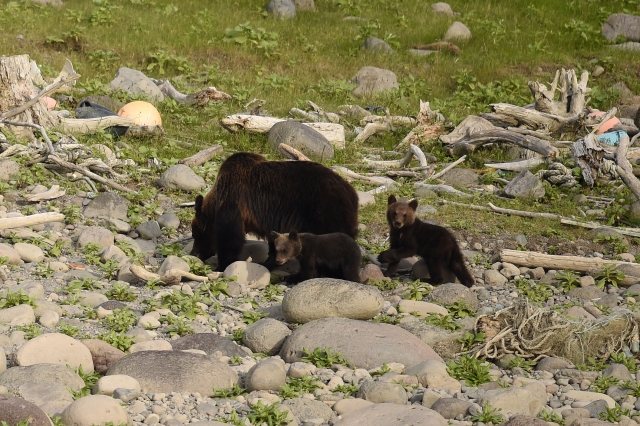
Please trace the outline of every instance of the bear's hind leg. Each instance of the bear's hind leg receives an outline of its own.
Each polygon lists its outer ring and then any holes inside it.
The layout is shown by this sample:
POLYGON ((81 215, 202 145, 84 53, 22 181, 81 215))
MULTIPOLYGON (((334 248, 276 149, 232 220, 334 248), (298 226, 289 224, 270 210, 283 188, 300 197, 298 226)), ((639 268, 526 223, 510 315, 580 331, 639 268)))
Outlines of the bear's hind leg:
POLYGON ((442 260, 439 258, 432 257, 424 258, 428 270, 431 277, 427 281, 432 284, 439 284, 443 283, 444 279, 443 274, 443 267, 442 260))

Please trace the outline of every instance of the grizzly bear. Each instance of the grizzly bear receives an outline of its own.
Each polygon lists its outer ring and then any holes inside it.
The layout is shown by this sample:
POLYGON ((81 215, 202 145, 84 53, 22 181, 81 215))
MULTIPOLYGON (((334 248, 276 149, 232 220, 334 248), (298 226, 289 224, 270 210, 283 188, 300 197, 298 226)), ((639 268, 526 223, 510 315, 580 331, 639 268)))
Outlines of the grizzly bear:
POLYGON ((326 277, 343 279, 355 282, 360 282, 359 272, 362 258, 362 254, 358 245, 351 237, 343 233, 332 233, 321 235, 316 235, 309 233, 298 233, 294 230, 288 234, 281 234, 274 231, 271 236, 275 246, 275 261, 278 265, 282 265, 292 258, 297 258, 300 264, 300 271, 285 278, 288 283, 294 283, 318 277, 326 277))
POLYGON ((398 201, 394 195, 388 197, 387 220, 390 227, 390 249, 380 253, 378 260, 382 263, 388 263, 388 267, 384 275, 389 276, 395 274, 401 259, 417 254, 425 260, 430 276, 429 282, 433 284, 441 284, 444 280, 443 276, 445 266, 467 287, 473 286, 476 282, 465 265, 463 256, 455 238, 446 228, 423 222, 415 215, 418 203, 415 199, 407 203, 398 201))
MULTIPOLYGON (((195 216, 192 222, 193 247, 191 254, 205 260, 218 253, 218 270, 223 271, 230 264, 238 260, 247 233, 252 233, 262 238, 269 238, 269 231, 286 232, 295 230, 317 234, 341 232, 355 239, 358 229, 358 197, 354 188, 334 171, 320 164, 308 161, 268 161, 260 155, 249 153, 236 153, 227 158, 222 164, 213 187, 205 197, 198 195, 195 201, 195 216)), ((264 265, 271 270, 276 266, 273 241, 269 241, 269 255, 264 265)))

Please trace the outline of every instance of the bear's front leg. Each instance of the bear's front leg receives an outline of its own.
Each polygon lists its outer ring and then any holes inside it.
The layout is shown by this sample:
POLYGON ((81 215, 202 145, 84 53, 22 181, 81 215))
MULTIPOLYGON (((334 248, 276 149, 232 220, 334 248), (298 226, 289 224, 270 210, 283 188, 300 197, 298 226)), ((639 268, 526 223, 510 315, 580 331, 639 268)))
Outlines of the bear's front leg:
POLYGON ((389 277, 395 275, 399 265, 399 261, 395 261, 397 262, 389 262, 388 265, 387 269, 384 273, 383 275, 386 277, 389 277))
POLYGON ((267 258, 261 265, 265 267, 270 271, 271 271, 280 265, 278 265, 275 259, 276 255, 275 243, 274 242, 270 237, 268 240, 268 256, 267 258))

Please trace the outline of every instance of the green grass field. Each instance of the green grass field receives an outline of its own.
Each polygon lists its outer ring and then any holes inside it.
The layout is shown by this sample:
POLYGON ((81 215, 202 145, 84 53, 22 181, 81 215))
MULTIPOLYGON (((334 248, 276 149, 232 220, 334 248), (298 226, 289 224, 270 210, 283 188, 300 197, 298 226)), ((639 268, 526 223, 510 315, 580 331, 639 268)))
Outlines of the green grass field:
MULTIPOLYGON (((432 13, 430 2, 415 0, 316 0, 317 12, 299 12, 294 20, 278 21, 265 15, 266 0, 110 0, 66 0, 64 7, 39 6, 26 1, 0 1, 0 52, 6 56, 27 53, 38 62, 45 77, 55 77, 68 57, 82 77, 78 82, 76 100, 90 94, 102 94, 120 66, 138 69, 155 78, 168 78, 183 92, 191 93, 212 85, 232 95, 233 100, 201 108, 181 106, 170 100, 159 105, 167 138, 125 142, 134 147, 125 153, 142 165, 151 154, 170 164, 211 144, 222 143, 228 151, 248 150, 272 155, 263 135, 230 134, 219 126, 219 118, 241 111, 244 104, 256 97, 267 101, 262 111, 286 118, 291 107, 302 107, 310 99, 328 111, 344 103, 387 106, 394 115, 416 115, 420 98, 428 101, 455 124, 471 113, 486 111, 490 102, 507 102, 523 105, 533 101, 526 83, 531 79, 550 83, 557 68, 591 69, 600 64, 606 71, 601 77, 590 79, 591 105, 604 109, 616 104, 619 94, 609 88, 620 80, 637 93, 640 87, 637 76, 640 55, 610 49, 600 33, 601 25, 612 12, 640 13, 638 0, 587 1, 521 0, 453 0, 448 3, 461 15, 454 19, 432 13), (370 98, 354 99, 349 79, 362 67, 368 65, 391 69, 399 77, 400 89, 370 98), (409 54, 411 46, 439 41, 455 19, 465 23, 474 36, 461 46, 461 56, 441 53, 423 57, 409 54), (358 48, 369 34, 387 40, 399 53, 386 55, 363 52, 358 48), (192 143, 188 149, 175 141, 192 143)), ((361 149, 368 147, 392 148, 410 129, 398 129, 392 133, 372 138, 362 147, 352 143, 330 163, 356 163, 361 149)), ((519 207, 575 215, 569 195, 554 189, 543 203, 530 203, 519 207)), ((501 160, 505 154, 496 150, 473 155, 463 167, 481 168, 484 159, 501 160)), ((422 149, 436 154, 441 161, 448 160, 438 143, 427 143, 422 149)), ((209 179, 215 175, 215 166, 204 166, 197 171, 209 179)), ((114 143, 102 134, 81 141, 114 143)), ((528 227, 516 218, 508 230, 528 227)), ((454 217, 459 214, 456 208, 442 208, 454 217)), ((120 93, 113 95, 124 101, 132 99, 120 93)), ((611 190, 597 188, 592 193, 611 190)), ((474 224, 458 224, 472 229, 474 224)), ((478 213, 479 221, 488 216, 478 213)))

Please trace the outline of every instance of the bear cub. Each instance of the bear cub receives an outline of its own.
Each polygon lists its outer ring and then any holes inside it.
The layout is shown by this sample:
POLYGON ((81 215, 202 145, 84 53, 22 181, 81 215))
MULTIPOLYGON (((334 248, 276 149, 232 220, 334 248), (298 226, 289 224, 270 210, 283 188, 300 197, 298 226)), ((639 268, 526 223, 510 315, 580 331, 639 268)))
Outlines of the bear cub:
POLYGON ((349 236, 343 233, 333 233, 318 235, 293 231, 288 234, 282 234, 272 231, 271 236, 275 246, 275 260, 278 265, 282 265, 292 258, 297 258, 300 265, 300 272, 289 276, 285 280, 289 283, 294 283, 318 277, 324 277, 337 278, 355 282, 360 282, 361 251, 357 243, 349 236))
POLYGON ((382 263, 389 263, 385 276, 391 276, 397 271, 400 260, 417 254, 425 260, 430 276, 429 283, 434 284, 441 284, 444 280, 443 273, 446 266, 464 285, 471 288, 476 282, 465 265, 463 256, 455 238, 446 228, 423 222, 415 215, 418 203, 415 199, 409 202, 399 202, 393 194, 388 197, 387 220, 390 227, 390 249, 380 253, 378 260, 382 263))

